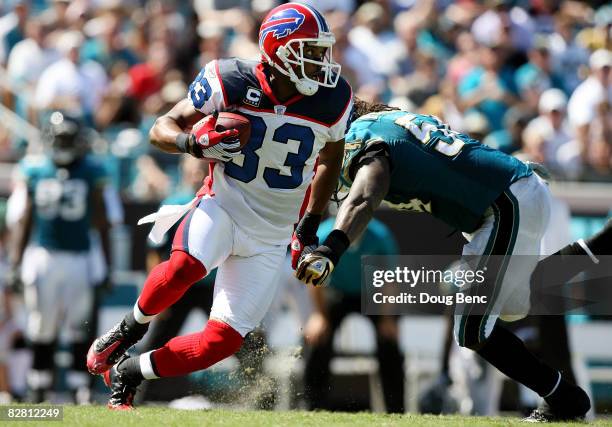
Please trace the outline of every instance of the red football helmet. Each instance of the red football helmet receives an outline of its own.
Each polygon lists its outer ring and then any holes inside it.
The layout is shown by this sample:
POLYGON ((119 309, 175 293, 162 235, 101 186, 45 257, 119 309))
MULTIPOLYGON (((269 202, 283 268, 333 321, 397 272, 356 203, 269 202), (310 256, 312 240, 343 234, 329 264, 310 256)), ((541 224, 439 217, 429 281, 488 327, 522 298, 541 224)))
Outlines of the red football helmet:
POLYGON ((289 77, 300 93, 310 96, 317 92, 319 86, 330 87, 336 87, 340 74, 341 66, 332 60, 332 47, 335 42, 335 36, 331 33, 323 16, 314 8, 304 4, 288 3, 272 9, 264 19, 259 32, 259 45, 262 56, 262 61, 266 62, 283 74, 289 77), (306 45, 310 46, 327 48, 325 56, 321 61, 304 57, 304 49, 306 45), (315 80, 307 76, 304 69, 306 62, 320 67, 321 77, 315 80))

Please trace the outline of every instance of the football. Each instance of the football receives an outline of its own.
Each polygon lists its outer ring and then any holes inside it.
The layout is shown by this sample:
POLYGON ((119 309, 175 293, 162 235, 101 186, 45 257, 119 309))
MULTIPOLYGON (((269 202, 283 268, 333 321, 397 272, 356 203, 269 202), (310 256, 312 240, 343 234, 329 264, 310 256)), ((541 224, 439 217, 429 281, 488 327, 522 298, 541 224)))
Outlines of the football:
POLYGON ((240 145, 240 149, 236 150, 238 151, 248 143, 251 132, 251 125, 248 119, 240 114, 228 112, 220 112, 217 119, 215 130, 219 132, 230 129, 235 129, 239 131, 240 145))
MULTIPOLYGON (((239 151, 248 143, 251 132, 251 125, 249 120, 245 117, 239 114, 227 112, 220 112, 217 118, 215 130, 221 132, 230 129, 235 129, 239 131, 240 147, 234 151, 239 151)), ((197 136, 199 128, 208 120, 210 116, 206 116, 195 124, 190 131, 197 136)))

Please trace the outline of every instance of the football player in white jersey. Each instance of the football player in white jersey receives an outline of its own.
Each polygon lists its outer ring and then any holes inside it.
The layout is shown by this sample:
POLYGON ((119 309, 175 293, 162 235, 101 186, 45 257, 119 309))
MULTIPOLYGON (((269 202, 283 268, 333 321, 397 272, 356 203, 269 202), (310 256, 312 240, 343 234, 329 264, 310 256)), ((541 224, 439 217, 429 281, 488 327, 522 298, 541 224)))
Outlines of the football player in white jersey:
POLYGON ((151 143, 166 152, 181 153, 212 159, 210 175, 176 232, 171 257, 152 270, 132 311, 116 326, 92 344, 87 359, 88 370, 95 374, 102 374, 112 393, 108 407, 119 409, 131 408, 135 387, 145 379, 182 375, 206 368, 235 353, 241 346, 244 336, 260 323, 275 294, 278 275, 290 238, 293 258, 296 262, 303 248, 317 243, 316 233, 321 216, 336 186, 343 154, 344 137, 352 107, 352 92, 348 83, 340 77, 340 66, 332 61, 332 46, 335 40, 321 14, 308 5, 289 3, 272 9, 261 24, 259 37, 262 61, 246 61, 238 59, 215 60, 207 64, 190 86, 188 96, 156 121, 150 133, 151 143), (174 338, 161 348, 135 357, 126 357, 126 350, 143 337, 152 318, 179 299, 188 288, 218 266, 210 319, 202 332, 174 338), (238 153, 231 151, 238 146, 238 132, 234 129, 216 132, 214 111, 236 111, 249 119, 251 126, 250 140, 238 153), (192 134, 191 127, 207 115, 206 124, 192 134))

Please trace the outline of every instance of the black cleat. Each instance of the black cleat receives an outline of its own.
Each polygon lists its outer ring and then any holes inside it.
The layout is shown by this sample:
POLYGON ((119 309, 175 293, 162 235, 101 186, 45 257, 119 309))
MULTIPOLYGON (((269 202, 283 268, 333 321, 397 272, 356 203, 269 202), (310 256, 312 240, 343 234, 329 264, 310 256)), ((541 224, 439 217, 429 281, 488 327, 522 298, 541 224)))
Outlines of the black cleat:
POLYGON ((131 331, 124 319, 110 330, 106 333, 94 341, 90 347, 87 356, 87 367, 90 373, 97 375, 102 374, 107 371, 118 362, 122 355, 126 353, 128 349, 138 342, 144 335, 148 328, 148 324, 144 325, 137 331, 131 331))
POLYGON ((129 358, 128 354, 124 354, 120 359, 117 364, 103 374, 104 381, 111 391, 111 396, 107 405, 109 409, 118 410, 129 410, 133 409, 133 402, 137 389, 141 382, 141 380, 137 380, 131 379, 126 375, 118 371, 118 367, 121 362, 129 358))
POLYGON ((538 423, 560 422, 564 422, 575 421, 573 422, 585 421, 585 417, 586 413, 579 415, 573 415, 556 412, 551 409, 549 405, 544 402, 527 417, 521 420, 525 422, 538 423))

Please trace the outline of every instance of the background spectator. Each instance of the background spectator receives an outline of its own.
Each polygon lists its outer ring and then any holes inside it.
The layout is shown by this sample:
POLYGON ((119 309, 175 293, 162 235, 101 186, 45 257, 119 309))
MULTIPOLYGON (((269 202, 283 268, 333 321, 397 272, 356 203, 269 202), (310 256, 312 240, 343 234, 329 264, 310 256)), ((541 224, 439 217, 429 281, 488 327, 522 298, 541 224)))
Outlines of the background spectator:
POLYGON ((553 175, 562 178, 577 178, 581 171, 580 150, 572 135, 566 116, 567 96, 559 89, 549 89, 540 96, 538 107, 540 115, 531 121, 525 130, 525 149, 540 151, 539 161, 544 164, 553 175), (536 146, 541 147, 536 150, 536 146))
MULTIPOLYGON (((612 182, 612 75, 612 8, 602 2, 511 0, 456 1, 442 0, 301 0, 324 12, 337 41, 333 49, 334 58, 343 66, 342 74, 352 83, 355 94, 369 101, 380 101, 412 111, 439 116, 454 129, 466 133, 488 145, 523 158, 543 162, 557 180, 612 182)), ((94 130, 90 137, 92 156, 103 162, 124 203, 129 204, 127 224, 134 225, 136 217, 182 190, 177 157, 151 148, 146 137, 154 119, 186 96, 187 88, 204 64, 213 59, 231 56, 259 59, 258 29, 264 15, 281 0, 196 0, 192 1, 131 0, 0 0, 0 157, 9 166, 40 150, 40 138, 32 137, 51 108, 60 108, 82 115, 94 130)), ((307 358, 309 386, 316 388, 325 382, 331 331, 349 309, 355 290, 341 288, 337 315, 326 324, 314 315, 307 327, 307 342, 324 357, 307 358)), ((144 257, 144 230, 127 226, 116 231, 115 245, 123 249, 120 265, 133 267, 129 254, 144 257)), ((378 331, 396 333, 396 323, 387 319, 378 323, 378 331)), ((390 400, 387 409, 399 410, 400 404, 390 400)), ((23 387, 13 387, 13 394, 23 394, 23 387)), ((4 388, 0 372, 0 390, 4 388)))
POLYGON ((590 73, 589 77, 576 88, 569 101, 568 108, 568 115, 569 119, 581 148, 581 151, 585 157, 589 148, 590 124, 596 116, 599 106, 603 102, 612 103, 612 79, 610 71, 612 66, 612 51, 604 49, 599 49, 591 54, 589 61, 590 73))
MULTIPOLYGON (((352 84, 356 95, 368 100, 385 102, 414 111, 441 115, 456 129, 465 131, 464 118, 475 110, 485 117, 483 139, 509 153, 523 146, 520 137, 528 119, 556 113, 540 111, 542 93, 551 88, 561 89, 569 99, 563 132, 545 138, 563 146, 567 139, 578 141, 581 157, 572 161, 571 169, 556 173, 560 179, 581 179, 581 170, 603 146, 590 140, 600 133, 589 130, 602 100, 610 102, 610 27, 612 20, 609 6, 594 9, 580 2, 520 2, 505 0, 438 2, 431 0, 406 1, 338 2, 311 0, 306 1, 324 12, 336 37, 334 56, 343 66, 343 73, 352 84)), ((68 110, 78 110, 98 132, 97 154, 103 159, 127 198, 163 199, 177 179, 176 162, 156 152, 150 158, 146 137, 153 118, 165 111, 168 97, 180 100, 179 88, 186 88, 203 65, 213 59, 230 56, 259 59, 257 32, 261 18, 278 0, 235 1, 199 0, 192 3, 152 1, 146 2, 40 0, 3 2, 0 19, 0 63, 5 66, 9 79, 2 84, 2 102, 35 127, 48 108, 60 106, 68 110), (144 176, 153 177, 151 191, 141 185, 144 176), (128 139, 122 131, 131 130, 128 139)), ((0 147, 16 160, 27 137, 11 134, 0 123, 0 147)))

